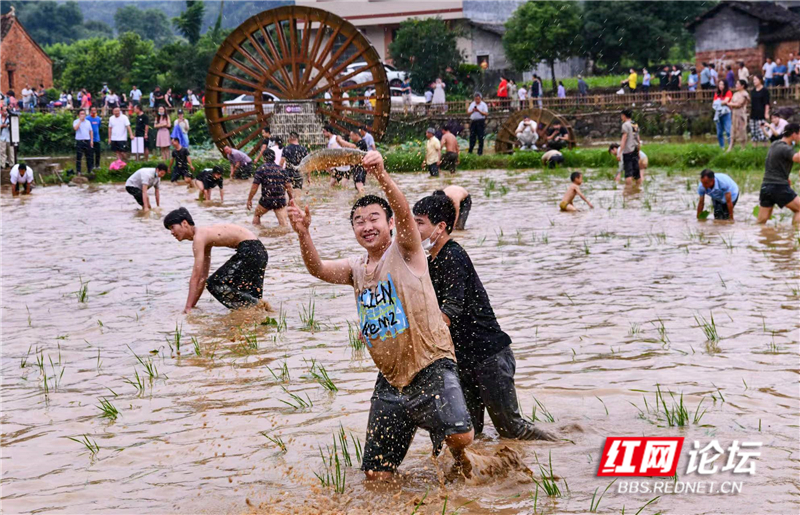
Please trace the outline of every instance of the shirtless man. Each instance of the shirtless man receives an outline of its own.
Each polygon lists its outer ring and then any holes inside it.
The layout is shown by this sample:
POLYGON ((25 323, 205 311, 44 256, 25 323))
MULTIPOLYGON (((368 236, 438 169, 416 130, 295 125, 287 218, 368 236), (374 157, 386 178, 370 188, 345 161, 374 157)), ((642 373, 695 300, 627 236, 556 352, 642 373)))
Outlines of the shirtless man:
POLYGON ((187 299, 183 313, 188 313, 196 306, 205 286, 217 300, 230 309, 234 309, 258 304, 262 297, 264 273, 268 260, 268 255, 264 246, 251 231, 233 224, 222 224, 205 227, 196 227, 188 210, 180 207, 165 216, 164 225, 178 241, 188 240, 192 241, 194 260, 187 299), (236 249, 236 253, 209 278, 210 260, 212 247, 227 247, 236 249))
POLYGON ((441 190, 435 190, 432 195, 445 195, 450 198, 455 208, 456 214, 454 228, 456 230, 465 230, 465 225, 471 209, 472 201, 469 192, 463 187, 455 185, 450 185, 441 190))
POLYGON ((473 441, 472 423, 458 378, 452 339, 439 310, 419 232, 405 196, 385 170, 382 155, 371 150, 361 163, 374 177, 388 200, 374 195, 367 195, 357 200, 351 211, 351 222, 356 240, 366 250, 348 259, 322 260, 316 248, 310 231, 311 217, 308 206, 301 210, 292 202, 289 208, 290 221, 299 238, 301 254, 309 274, 327 283, 353 286, 359 318, 360 333, 380 373, 372 397, 362 464, 368 480, 390 480, 406 455, 418 427, 426 429, 431 438, 435 455, 445 442, 456 460, 454 471, 469 477, 473 473, 464 449, 473 441))
POLYGON ((583 199, 593 210, 593 206, 580 191, 580 186, 583 182, 582 175, 580 172, 573 172, 570 177, 571 183, 566 192, 559 206, 562 212, 574 212, 579 210, 573 205, 573 201, 576 195, 583 199))
POLYGON ((454 173, 456 172, 456 166, 459 161, 459 148, 457 139, 451 132, 449 128, 446 126, 442 128, 442 134, 441 145, 443 152, 441 158, 441 169, 454 173))

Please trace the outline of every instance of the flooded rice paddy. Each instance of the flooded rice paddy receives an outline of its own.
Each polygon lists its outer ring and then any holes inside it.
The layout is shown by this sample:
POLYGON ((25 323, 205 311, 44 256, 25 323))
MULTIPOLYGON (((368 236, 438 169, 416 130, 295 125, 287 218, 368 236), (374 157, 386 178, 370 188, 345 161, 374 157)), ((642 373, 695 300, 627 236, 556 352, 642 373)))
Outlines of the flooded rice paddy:
MULTIPOLYGON (((644 191, 627 195, 604 173, 588 172, 583 190, 597 208, 572 215, 557 211, 569 172, 461 172, 456 180, 472 192, 474 203, 467 230, 454 236, 467 249, 489 293, 502 328, 511 335, 517 361, 516 384, 524 413, 564 439, 553 443, 500 441, 490 423, 474 447, 489 454, 506 445, 520 452, 542 482, 537 462, 551 463, 562 497, 549 497, 530 480, 514 476, 481 484, 440 484, 426 434, 418 434, 402 467, 399 487, 383 492, 368 491, 359 470, 355 440, 363 442, 376 370, 368 355, 352 349, 348 329, 357 319, 351 289, 321 283, 305 272, 294 234, 279 230, 271 213, 258 233, 270 253, 264 292, 273 312, 253 310, 231 313, 205 293, 191 316, 182 315, 192 263, 190 243, 176 243, 159 218, 178 205, 188 206, 198 224, 229 222, 251 227, 244 205, 249 184, 226 182, 226 202, 200 206, 183 186, 163 185, 162 209, 142 217, 122 185, 37 188, 30 198, 12 199, 8 190, 2 194, 2 509, 9 513, 453 513, 586 513, 612 479, 596 477, 605 436, 686 436, 678 480, 743 481, 738 495, 622 494, 612 485, 599 504, 598 513, 634 513, 656 497, 641 513, 798 513, 798 490, 798 340, 800 297, 798 238, 786 218, 759 228, 750 213, 758 196, 752 186, 739 199, 736 224, 694 220, 696 178, 653 171, 644 191), (716 440, 725 448, 734 440, 764 442, 754 475, 686 475, 690 442, 716 440), (325 454, 342 427, 353 466, 339 453, 345 476, 343 495, 321 485, 314 472, 325 476, 319 446, 325 454), (671 427, 655 403, 657 384, 671 407, 682 392, 689 419, 685 427, 671 427), (323 367, 336 390, 320 376, 323 367)), ((351 189, 330 192, 321 180, 304 198, 313 204, 313 235, 323 257, 334 258, 360 252, 346 217, 355 195, 351 189)), ((415 173, 395 176, 411 203, 446 182, 415 173)), ((221 265, 233 251, 214 249, 211 270, 221 265)))

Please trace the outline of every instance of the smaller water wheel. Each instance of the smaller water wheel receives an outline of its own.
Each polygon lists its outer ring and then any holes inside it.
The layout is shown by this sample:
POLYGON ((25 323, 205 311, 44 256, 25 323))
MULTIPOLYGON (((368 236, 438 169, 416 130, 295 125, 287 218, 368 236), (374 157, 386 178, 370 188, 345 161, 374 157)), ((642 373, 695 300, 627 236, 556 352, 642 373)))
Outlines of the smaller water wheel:
POLYGON ((545 140, 546 130, 557 120, 562 126, 566 128, 569 134, 569 148, 573 148, 576 144, 576 140, 572 126, 567 123, 561 116, 547 109, 536 109, 527 109, 514 112, 507 118, 499 129, 496 137, 495 146, 495 152, 499 154, 507 154, 512 153, 519 145, 515 132, 519 123, 522 121, 526 114, 530 116, 531 120, 537 123, 537 131, 539 134, 539 144, 545 140))

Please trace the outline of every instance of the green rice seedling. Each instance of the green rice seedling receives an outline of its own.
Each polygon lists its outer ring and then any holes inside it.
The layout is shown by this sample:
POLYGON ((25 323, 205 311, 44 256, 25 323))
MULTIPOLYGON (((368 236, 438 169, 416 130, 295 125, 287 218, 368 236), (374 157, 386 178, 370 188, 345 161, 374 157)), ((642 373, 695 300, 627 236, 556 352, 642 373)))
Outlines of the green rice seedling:
POLYGON ((412 511, 411 515, 416 515, 419 509, 424 503, 424 502, 427 497, 429 492, 429 488, 426 488, 426 492, 420 500, 415 506, 414 510, 412 511))
POLYGON ((657 319, 658 324, 654 324, 658 333, 660 341, 665 345, 670 342, 664 322, 659 316, 657 319))
POLYGON ((108 418, 112 420, 116 420, 119 415, 119 412, 115 406, 109 401, 105 398, 99 398, 100 404, 97 408, 101 410, 101 418, 108 418))
POLYGON ((609 415, 609 413, 607 407, 602 399, 597 396, 595 396, 601 403, 603 406, 607 416, 609 415))
POLYGON ((347 320, 349 344, 351 348, 354 352, 362 352, 365 350, 366 346, 364 339, 357 323, 352 323, 349 321, 347 320))
MULTIPOLYGON (((172 342, 174 343, 176 353, 179 357, 181 353, 180 349, 182 337, 182 323, 179 327, 176 321, 175 329, 173 334, 173 338, 172 342)), ((167 341, 168 345, 170 343, 168 339, 167 341)), ((172 345, 170 345, 170 349, 172 350, 172 345)))
POLYGON ((276 381, 283 383, 288 383, 290 380, 290 373, 288 368, 288 364, 285 360, 280 368, 278 368, 278 373, 275 372, 271 367, 267 366, 267 368, 272 375, 276 381))
POLYGON ((320 330, 320 325, 315 316, 315 306, 314 293, 313 290, 307 306, 301 305, 300 319, 302 324, 300 330, 303 331, 315 332, 320 330))
POLYGON ((31 351, 32 345, 30 345, 28 350, 26 354, 23 358, 21 358, 20 364, 20 368, 22 368, 22 369, 26 368, 28 363, 27 362, 31 351))
POLYGON ((534 502, 534 504, 533 511, 535 515, 537 513, 538 499, 539 486, 538 483, 535 484, 536 488, 535 493, 531 493, 531 496, 534 502))
POLYGON ((489 179, 485 182, 484 187, 484 193, 486 197, 490 197, 491 196, 491 192, 495 190, 496 188, 496 184, 494 180, 493 179, 489 179))
MULTIPOLYGON (((275 327, 276 331, 280 333, 286 330, 287 326, 286 317, 286 313, 283 309, 281 304, 277 318, 273 318, 268 316, 262 321, 260 325, 270 326, 275 327)), ((335 298, 333 295, 331 298, 335 298)))
POLYGON ((198 339, 195 337, 191 337, 191 339, 193 346, 194 352, 196 356, 201 356, 201 350, 198 339))
POLYGON ((333 450, 326 446, 327 452, 327 458, 320 447, 320 454, 323 464, 323 471, 320 473, 314 473, 321 483, 323 487, 329 488, 333 488, 335 493, 341 494, 344 493, 346 482, 346 470, 342 465, 339 456, 338 448, 336 440, 334 438, 333 450))
POLYGON ((32 320, 31 316, 30 311, 27 305, 26 306, 26 310, 28 314, 27 318, 28 326, 31 327, 32 327, 32 320))
POLYGON ((82 280, 82 277, 79 276, 80 286, 78 291, 74 292, 77 298, 79 303, 85 303, 88 299, 88 281, 84 283, 82 280))
POLYGON ((315 364, 310 370, 311 376, 318 381, 318 382, 322 387, 330 392, 337 392, 338 388, 335 384, 330 378, 324 366, 315 364))
POLYGON ((664 417, 670 427, 676 426, 680 427, 688 425, 689 416, 683 401, 683 394, 681 394, 678 402, 675 401, 674 393, 669 392, 672 402, 672 407, 668 406, 660 389, 660 385, 657 385, 656 400, 657 407, 660 404, 664 414, 664 417))
POLYGON ((772 331, 772 338, 770 342, 768 344, 766 353, 777 354, 780 352, 780 347, 776 344, 774 339, 775 333, 776 332, 772 331))
POLYGON ((145 384, 143 379, 138 373, 138 372, 134 366, 134 376, 131 378, 123 378, 123 382, 127 383, 134 387, 137 391, 137 395, 142 395, 145 390, 145 384))
POLYGON ((308 408, 313 406, 313 403, 308 396, 306 392, 306 400, 301 397, 288 391, 284 386, 280 386, 286 394, 290 396, 291 400, 288 401, 283 399, 278 400, 291 407, 296 410, 308 408))
POLYGON ((634 515, 640 515, 643 510, 648 506, 656 501, 661 497, 657 496, 649 501, 640 508, 638 509, 634 515))
POLYGON ((518 229, 517 229, 515 234, 516 240, 517 245, 524 245, 523 240, 523 232, 518 229))
POLYGON ((258 349, 258 344, 257 335, 254 331, 249 333, 243 334, 244 342, 243 346, 245 347, 246 351, 252 351, 258 349))
POLYGON ((352 461, 347 441, 347 437, 345 431, 340 422, 340 428, 338 434, 334 434, 334 443, 338 440, 342 453, 343 460, 345 465, 349 467, 352 466, 352 461))
POLYGON ((702 418, 708 409, 706 408, 705 407, 701 413, 700 408, 703 402, 704 398, 704 396, 699 403, 696 409, 692 420, 693 424, 699 424, 702 418))
POLYGON ((484 235, 478 240, 477 245, 478 247, 482 246, 485 242, 486 240, 486 236, 484 235))
POLYGON ((706 337, 707 341, 718 342, 720 339, 716 326, 712 312, 710 312, 710 321, 706 320, 702 315, 694 316, 695 320, 703 331, 703 332, 706 337))
POLYGON ((720 235, 720 237, 722 241, 728 250, 731 251, 734 249, 733 236, 733 235, 726 239, 724 235, 720 235))
POLYGON ((590 249, 587 241, 585 239, 584 242, 583 248, 585 255, 589 255, 590 253, 590 249))
POLYGON ((98 452, 99 452, 100 448, 94 440, 89 438, 87 434, 83 434, 82 438, 70 437, 65 437, 71 440, 83 445, 90 453, 93 458, 98 452))
POLYGON ((552 453, 549 453, 549 470, 544 468, 540 463, 539 465, 541 476, 541 482, 532 477, 532 480, 550 497, 561 497, 562 493, 558 484, 558 480, 553 473, 552 460, 552 453))
POLYGON ((147 361, 144 360, 139 356, 128 346, 129 350, 133 353, 138 362, 142 365, 145 371, 151 382, 155 379, 159 377, 159 372, 158 374, 157 368, 150 357, 147 358, 147 361))
POLYGON ((362 462, 363 450, 362 442, 361 444, 359 437, 354 436, 351 431, 350 438, 354 445, 355 452, 356 454, 356 458, 359 464, 363 463, 362 462))
POLYGON ((504 232, 502 228, 501 227, 499 234, 495 230, 495 234, 497 238, 497 241, 496 246, 502 246, 506 244, 505 240, 503 239, 504 237, 504 232))
POLYGON ((593 496, 590 502, 590 506, 589 513, 596 513, 599 507, 602 498, 609 489, 618 479, 614 479, 613 481, 608 484, 599 498, 596 498, 599 487, 595 489, 593 496))
POLYGON ((505 196, 509 191, 509 189, 506 185, 502 184, 501 183, 500 190, 500 194, 501 196, 505 196))
POLYGON ((629 336, 634 336, 642 332, 640 323, 632 323, 631 321, 630 326, 628 333, 629 336))
POLYGON ((283 441, 280 436, 270 437, 264 430, 259 433, 280 448, 281 453, 287 453, 287 446, 283 441))
POLYGON ((554 422, 555 418, 543 404, 537 399, 533 397, 535 404, 532 409, 532 414, 531 419, 533 422, 540 421, 554 422), (537 406, 543 418, 543 420, 537 417, 537 406))
POLYGON ((100 357, 100 349, 97 349, 96 368, 97 373, 99 374, 101 366, 102 366, 102 361, 100 357))

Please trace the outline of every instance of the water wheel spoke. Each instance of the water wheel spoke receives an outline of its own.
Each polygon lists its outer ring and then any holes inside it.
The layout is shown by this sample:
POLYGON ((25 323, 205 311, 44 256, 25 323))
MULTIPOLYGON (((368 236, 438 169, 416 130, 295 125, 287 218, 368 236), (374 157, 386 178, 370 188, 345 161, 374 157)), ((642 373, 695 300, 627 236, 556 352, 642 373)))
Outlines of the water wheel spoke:
POLYGON ((331 49, 339 32, 341 27, 337 27, 329 39, 325 47, 321 53, 318 60, 316 55, 312 57, 316 68, 320 71, 315 78, 312 79, 311 82, 305 85, 303 91, 308 96, 314 96, 312 95, 308 95, 308 91, 315 87, 318 82, 324 77, 328 78, 329 75, 325 67, 325 56, 329 55, 331 49))
MULTIPOLYGON (((371 110, 354 107, 341 106, 341 108, 337 107, 341 105, 341 101, 337 103, 337 98, 333 98, 328 100, 323 100, 321 99, 317 101, 321 103, 330 102, 334 102, 333 110, 338 111, 345 111, 349 112, 360 113, 368 115, 376 115, 375 111, 371 110)), ((345 101, 350 99, 344 98, 345 101)))
POLYGON ((263 74, 260 74, 256 71, 247 66, 243 63, 237 60, 227 56, 222 56, 225 61, 234 66, 258 81, 262 81, 264 78, 263 74))
POLYGON ((354 127, 358 127, 363 126, 363 122, 359 122, 359 121, 348 117, 343 114, 340 114, 334 111, 321 108, 318 108, 317 112, 321 114, 342 122, 350 124, 354 127))
MULTIPOLYGON (((314 38, 314 43, 311 52, 304 54, 309 58, 309 62, 306 67, 301 83, 304 84, 310 79, 310 75, 314 68, 315 57, 324 38, 324 33, 329 15, 326 11, 324 17, 324 18, 319 21, 320 25, 314 38)), ((304 92, 308 91, 305 87, 303 91, 304 92)), ((309 31, 311 31, 311 27, 309 25, 309 31)))
POLYGON ((256 41, 256 39, 250 34, 248 29, 246 36, 251 45, 255 48, 267 67, 267 71, 266 75, 270 78, 272 83, 283 92, 276 96, 290 96, 289 88, 276 77, 275 71, 278 66, 265 52, 262 45, 256 41))
POLYGON ((260 136, 261 132, 259 128, 255 128, 257 129, 253 130, 245 137, 234 146, 239 150, 240 150, 248 144, 253 140, 260 136))
POLYGON ((355 69, 346 75, 342 76, 338 81, 342 83, 361 73, 374 67, 381 63, 372 63, 355 69))
MULTIPOLYGON (((249 61, 260 70, 263 76, 270 75, 271 71, 266 67, 262 64, 257 61, 255 57, 246 50, 239 44, 234 42, 232 46, 249 61)), ((222 57, 225 58, 224 54, 222 57)))
POLYGON ((290 49, 290 56, 292 67, 293 84, 294 84, 296 88, 299 83, 299 64, 297 60, 298 32, 297 19, 293 17, 289 21, 291 42, 290 49))
MULTIPOLYGON (((251 116, 259 112, 255 110, 246 110, 241 112, 225 116, 215 120, 209 120, 208 124, 218 124, 233 121, 251 116)), ((233 106, 238 107, 245 104, 236 104, 233 106)), ((230 109, 232 105, 225 105, 230 109)))
MULTIPOLYGON (((274 58, 274 63, 281 73, 285 80, 285 84, 289 90, 294 89, 291 87, 292 81, 286 70, 284 65, 280 62, 282 61, 272 40, 268 34, 266 28, 263 26, 259 26, 260 30, 269 49, 274 58)), ((276 30, 280 29, 279 25, 276 30)))
MULTIPOLYGON (((361 57, 367 50, 366 48, 362 48, 362 49, 352 55, 344 61, 338 66, 330 72, 331 76, 335 77, 340 74, 342 70, 343 70, 353 62, 361 57)), ((337 78, 337 82, 342 83, 347 80, 345 77, 342 77, 338 79, 337 78)), ((348 75, 352 75, 352 73, 348 75)))
MULTIPOLYGON (((226 133, 221 136, 225 139, 231 136, 242 132, 262 122, 271 116, 271 113, 258 113, 251 121, 244 124, 236 127, 232 129, 226 133)), ((255 113, 256 112, 252 112, 251 115, 255 113)))
MULTIPOLYGON (((224 93, 229 93, 239 95, 251 95, 255 98, 257 92, 252 91, 218 86, 208 85, 206 89, 212 91, 224 93)), ((267 88, 259 88, 259 91, 267 92, 272 94, 279 98, 280 98, 280 92, 267 88)), ((218 75, 210 71, 208 75, 218 75)), ((257 104, 257 100, 252 103, 257 104)), ((245 105, 244 103, 241 105, 245 105)))

